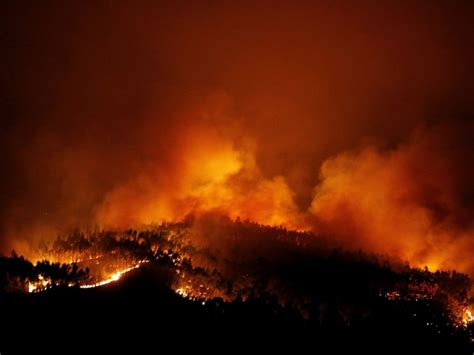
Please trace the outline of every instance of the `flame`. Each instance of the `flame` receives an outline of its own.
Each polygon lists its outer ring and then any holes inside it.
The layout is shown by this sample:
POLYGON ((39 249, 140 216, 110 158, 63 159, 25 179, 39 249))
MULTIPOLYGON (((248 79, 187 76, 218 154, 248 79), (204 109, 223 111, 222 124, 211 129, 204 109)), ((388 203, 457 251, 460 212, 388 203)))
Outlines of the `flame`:
POLYGON ((80 285, 80 288, 86 289, 90 288, 94 288, 106 285, 115 282, 119 280, 126 274, 131 271, 139 268, 142 264, 150 262, 147 260, 141 260, 136 264, 121 270, 117 271, 109 276, 109 277, 103 280, 96 283, 84 285, 80 285))
MULTIPOLYGON (((297 231, 309 230, 332 241, 336 244, 349 249, 360 249, 408 261, 413 267, 427 267, 430 271, 454 269, 474 276, 474 265, 469 251, 473 249, 474 227, 469 206, 462 197, 464 177, 454 174, 451 156, 439 148, 443 134, 436 131, 423 133, 392 149, 380 149, 376 147, 366 147, 359 150, 344 152, 326 160, 321 166, 319 182, 316 186, 309 207, 297 205, 294 184, 290 185, 291 177, 283 174, 267 175, 257 161, 258 143, 250 138, 236 139, 213 128, 193 124, 179 133, 179 146, 173 147, 169 161, 154 163, 133 174, 107 192, 97 207, 94 218, 97 225, 108 229, 137 227, 154 223, 183 221, 190 214, 197 216, 216 212, 234 219, 248 219, 264 225, 281 226, 297 231)), ((76 260, 77 255, 65 255, 60 262, 76 260)), ((53 260, 58 256, 52 255, 46 259, 53 260)))
POLYGON ((29 293, 38 292, 38 287, 37 283, 35 283, 29 282, 28 285, 28 291, 29 293))
POLYGON ((474 320, 474 316, 470 308, 467 308, 464 313, 462 319, 462 323, 465 325, 467 325, 473 322, 474 320))
POLYGON ((29 281, 28 284, 28 292, 30 293, 34 293, 43 291, 52 287, 52 282, 50 279, 44 278, 43 274, 38 276, 38 281, 32 282, 34 281, 29 281))
POLYGON ((187 298, 189 295, 186 289, 186 287, 177 287, 179 288, 175 289, 175 293, 176 293, 184 298, 187 298))
MULTIPOLYGON (((117 271, 113 273, 104 279, 95 283, 89 284, 79 285, 80 288, 86 289, 100 287, 115 282, 119 280, 126 274, 133 270, 137 269, 144 264, 150 262, 147 260, 140 260, 139 262, 128 267, 117 271)), ((28 281, 28 293, 35 293, 44 291, 52 287, 52 283, 50 279, 46 279, 40 274, 36 282, 28 281)), ((66 286, 71 287, 75 286, 75 283, 70 283, 66 286)))

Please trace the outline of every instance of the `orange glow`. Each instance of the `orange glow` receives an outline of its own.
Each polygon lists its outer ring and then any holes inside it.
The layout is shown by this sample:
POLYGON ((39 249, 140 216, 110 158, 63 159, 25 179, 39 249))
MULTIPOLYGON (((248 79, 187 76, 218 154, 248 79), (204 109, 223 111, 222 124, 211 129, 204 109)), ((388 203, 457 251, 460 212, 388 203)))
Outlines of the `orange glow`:
POLYGON ((470 308, 466 309, 464 314, 462 318, 462 321, 464 325, 467 325, 473 322, 474 320, 474 315, 473 315, 471 310, 469 309, 470 308))
POLYGON ((126 274, 133 270, 137 269, 138 268, 143 264, 149 262, 146 260, 142 260, 138 262, 138 263, 126 268, 120 270, 115 272, 107 277, 103 280, 92 284, 80 285, 80 288, 84 288, 85 289, 89 288, 93 288, 102 286, 115 282, 119 280, 126 274))
POLYGON ((452 174, 452 162, 450 156, 443 156, 438 147, 438 141, 445 139, 445 135, 439 127, 437 131, 424 131, 416 132, 407 143, 401 145, 395 149, 385 150, 369 147, 358 151, 342 153, 326 161, 321 168, 320 183, 316 188, 310 211, 316 218, 316 230, 323 235, 329 235, 335 240, 348 247, 359 248, 408 260, 412 266, 425 267, 432 271, 440 269, 454 269, 472 274, 474 269, 471 253, 473 246, 474 229, 469 221, 459 223, 460 216, 469 216, 471 212, 459 202, 460 197, 456 195, 457 185, 463 183, 464 178, 452 174))
MULTIPOLYGON (((442 269, 453 269, 473 275, 474 267, 470 252, 473 248, 474 229, 469 219, 470 211, 460 203, 456 191, 465 178, 453 173, 451 157, 438 148, 445 138, 445 128, 441 126, 432 130, 421 128, 402 144, 390 149, 382 149, 370 146, 341 153, 325 160, 320 169, 319 175, 309 207, 303 207, 298 203, 294 186, 290 186, 287 175, 265 175, 257 161, 257 142, 248 138, 238 140, 212 127, 196 124, 179 131, 181 142, 165 167, 151 165, 109 191, 96 209, 95 220, 103 228, 126 228, 168 221, 181 221, 189 215, 200 216, 209 212, 225 215, 233 219, 247 219, 266 225, 284 227, 297 230, 310 230, 344 247, 383 254, 405 261, 416 267, 426 267, 431 271, 442 269)), ((47 255, 33 254, 27 242, 28 250, 25 254, 34 260, 46 259, 63 262, 82 261, 73 255, 47 255)), ((99 256, 91 255, 85 258, 91 260, 99 256)))
POLYGON ((395 257, 418 267, 427 267, 432 271, 451 268, 470 273, 474 271, 474 265, 465 251, 474 249, 472 242, 473 230, 468 223, 458 227, 457 217, 470 214, 457 202, 454 193, 458 176, 451 174, 451 157, 439 149, 446 130, 439 126, 432 130, 421 128, 413 133, 407 141, 394 148, 385 150, 370 146, 357 150, 344 152, 326 160, 321 167, 319 180, 314 189, 314 195, 309 208, 302 208, 296 201, 296 193, 284 175, 266 176, 256 162, 257 143, 249 139, 234 141, 218 130, 205 126, 196 125, 180 131, 181 144, 168 171, 151 168, 111 191, 98 209, 97 222, 104 227, 123 227, 167 221, 181 221, 189 214, 197 215, 209 212, 216 212, 233 218, 248 219, 262 224, 274 226, 282 225, 289 229, 312 230, 317 234, 329 237, 336 243, 348 248, 365 250, 395 257), (437 217, 438 210, 445 214, 444 218, 437 217), (420 163, 424 168, 420 172, 420 163))
MULTIPOLYGON (((133 228, 156 222, 181 221, 191 214, 197 216, 209 212, 297 230, 310 230, 344 247, 386 254, 429 269, 454 268, 474 274, 474 230, 472 122, 472 67, 474 48, 471 44, 472 5, 433 1, 386 2, 280 1, 274 6, 219 1, 210 6, 171 4, 167 7, 152 1, 132 9, 126 3, 84 10, 82 3, 68 5, 78 27, 64 34, 69 17, 45 7, 44 14, 21 26, 24 12, 21 6, 12 6, 12 15, 3 25, 15 48, 2 57, 2 68, 8 68, 6 104, 1 116, 7 120, 0 134, 3 173, 0 206, 0 253, 7 255, 14 249, 31 260, 40 260, 35 245, 74 228, 133 228)), ((61 262, 74 261, 74 255, 65 255, 61 262)))
POLYGON ((34 293, 43 291, 49 288, 51 288, 52 284, 50 279, 46 279, 41 275, 38 276, 38 281, 36 282, 29 281, 28 284, 28 292, 30 293, 34 293))
POLYGON ((270 179, 264 177, 255 162, 252 144, 237 148, 228 140, 220 136, 216 131, 205 128, 193 130, 186 138, 181 152, 178 166, 174 167, 178 172, 172 182, 163 177, 161 172, 151 172, 149 176, 141 176, 125 185, 119 187, 108 195, 99 210, 98 217, 99 223, 105 226, 126 226, 132 224, 146 224, 180 220, 190 213, 196 214, 214 211, 227 215, 233 218, 250 219, 266 225, 282 225, 299 229, 304 228, 303 217, 293 199, 294 195, 283 176, 276 176, 270 179), (145 194, 137 195, 135 191, 145 189, 145 194))
MULTIPOLYGON (((119 270, 107 276, 103 280, 90 284, 82 284, 78 287, 85 289, 99 287, 115 282, 119 280, 126 274, 133 270, 137 269, 144 264, 150 262, 147 260, 142 260, 137 263, 133 265, 119 270)), ((52 287, 51 280, 45 279, 40 275, 38 282, 28 282, 28 293, 34 293, 41 292, 51 288, 52 287)), ((70 287, 74 286, 74 284, 69 284, 66 286, 70 287)))

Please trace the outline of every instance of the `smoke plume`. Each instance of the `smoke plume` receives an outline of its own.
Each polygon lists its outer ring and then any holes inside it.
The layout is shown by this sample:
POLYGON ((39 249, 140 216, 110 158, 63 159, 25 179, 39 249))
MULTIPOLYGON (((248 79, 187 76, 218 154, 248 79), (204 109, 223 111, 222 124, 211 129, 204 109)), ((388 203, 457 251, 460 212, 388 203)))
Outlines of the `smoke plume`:
POLYGON ((124 2, 67 5, 50 0, 39 4, 7 1, 2 7, 0 34, 6 49, 0 61, 3 73, 0 82, 1 118, 0 251, 8 254, 13 248, 27 256, 41 239, 55 238, 56 233, 77 227, 119 228, 169 220, 174 221, 210 212, 300 230, 310 230, 348 248, 361 248, 406 259, 415 264, 473 270, 469 256, 474 247, 472 240, 473 184, 472 126, 474 90, 472 72, 474 53, 472 42, 474 8, 470 2, 418 1, 407 4, 377 1, 292 4, 288 2, 212 2, 201 4, 144 1, 134 6, 124 2))

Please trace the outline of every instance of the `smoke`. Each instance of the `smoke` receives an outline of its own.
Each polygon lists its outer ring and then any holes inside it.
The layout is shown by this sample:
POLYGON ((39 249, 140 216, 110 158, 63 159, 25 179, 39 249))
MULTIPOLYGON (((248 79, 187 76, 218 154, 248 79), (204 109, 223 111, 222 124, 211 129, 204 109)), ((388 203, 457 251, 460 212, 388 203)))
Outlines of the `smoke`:
POLYGON ((265 178, 255 161, 254 142, 246 140, 238 145, 218 132, 219 131, 208 124, 196 125, 181 129, 176 139, 180 143, 173 153, 174 157, 168 166, 152 166, 140 172, 138 176, 108 192, 98 209, 97 222, 101 225, 109 228, 183 220, 187 215, 216 212, 235 218, 248 219, 271 225, 283 225, 293 228, 301 228, 303 222, 294 199, 294 193, 289 187, 283 175, 265 178))
POLYGON ((404 142, 392 149, 380 149, 373 147, 365 147, 355 151, 344 152, 324 162, 320 174, 320 182, 315 189, 315 194, 310 210, 317 218, 320 233, 328 234, 348 246, 397 256, 417 266, 427 265, 433 270, 454 268, 473 273, 472 254, 474 243, 473 215, 474 191, 472 184, 474 155, 471 146, 474 126, 470 123, 453 122, 432 127, 420 127, 404 142))
POLYGON ((4 4, 5 21, 0 23, 0 34, 8 49, 0 60, 3 70, 0 89, 2 103, 0 141, 1 154, 0 251, 8 254, 12 248, 25 255, 38 241, 74 227, 123 227, 185 218, 210 212, 272 225, 282 225, 299 230, 310 229, 348 247, 387 253, 429 266, 469 268, 472 202, 471 125, 473 96, 472 63, 473 4, 466 2, 415 2, 403 5, 386 2, 295 4, 284 2, 186 4, 145 2, 133 7, 121 2, 94 4, 62 4, 51 1, 40 5, 13 2, 4 4))
POLYGON ((199 130, 194 127, 188 135, 181 132, 182 142, 179 163, 174 162, 174 170, 160 174, 160 169, 143 171, 138 177, 108 193, 98 212, 98 223, 109 228, 183 220, 189 214, 197 215, 215 212, 234 218, 248 219, 267 225, 282 225, 289 228, 311 230, 345 247, 394 256, 418 266, 428 265, 432 269, 446 269, 455 268, 465 271, 473 270, 470 253, 474 248, 473 227, 472 222, 474 211, 474 191, 472 187, 474 156, 471 147, 474 126, 470 123, 453 121, 449 124, 437 124, 433 126, 419 126, 406 140, 391 148, 365 146, 330 157, 322 164, 319 182, 315 182, 314 197, 309 208, 305 211, 295 203, 295 193, 289 186, 284 175, 266 179, 256 164, 252 145, 238 147, 208 128, 199 130))

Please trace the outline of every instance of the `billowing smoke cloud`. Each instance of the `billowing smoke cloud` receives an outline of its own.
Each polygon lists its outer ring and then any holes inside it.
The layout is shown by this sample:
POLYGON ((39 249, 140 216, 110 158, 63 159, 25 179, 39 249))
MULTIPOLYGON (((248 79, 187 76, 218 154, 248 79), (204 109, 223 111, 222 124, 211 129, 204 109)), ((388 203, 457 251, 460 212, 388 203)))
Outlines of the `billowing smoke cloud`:
POLYGON ((444 268, 455 268, 470 272, 474 270, 472 255, 474 248, 474 227, 473 223, 474 203, 473 173, 474 154, 471 147, 474 128, 473 123, 453 123, 417 129, 406 142, 399 144, 396 148, 383 150, 372 147, 365 147, 358 150, 342 153, 323 163, 320 176, 321 181, 315 190, 315 195, 310 210, 317 218, 321 233, 330 235, 345 245, 390 255, 396 255, 418 266, 428 265, 431 269, 444 268))
POLYGON ((180 142, 173 153, 173 157, 168 166, 156 165, 143 170, 134 178, 107 193, 104 200, 98 207, 97 224, 107 227, 125 227, 131 225, 157 223, 183 220, 187 215, 214 212, 220 213, 235 218, 248 219, 271 225, 285 225, 292 228, 301 228, 304 223, 294 199, 294 193, 287 184, 284 176, 265 177, 255 161, 255 143, 249 140, 241 140, 238 144, 227 138, 209 123, 201 121, 201 123, 180 129, 175 139, 180 142))
POLYGON ((13 248, 24 253, 38 240, 74 227, 116 227, 184 218, 190 213, 217 212, 262 223, 314 230, 348 246, 389 253, 423 264, 469 268, 467 256, 470 246, 471 188, 470 139, 473 96, 472 63, 473 4, 430 1, 398 4, 387 2, 292 4, 288 2, 231 3, 223 2, 205 4, 143 2, 137 7, 125 3, 67 4, 43 1, 42 5, 13 2, 4 5, 0 34, 8 49, 0 60, 3 69, 0 92, 2 106, 1 151, 0 251, 7 253, 13 248))

